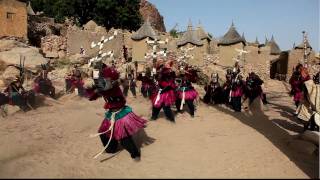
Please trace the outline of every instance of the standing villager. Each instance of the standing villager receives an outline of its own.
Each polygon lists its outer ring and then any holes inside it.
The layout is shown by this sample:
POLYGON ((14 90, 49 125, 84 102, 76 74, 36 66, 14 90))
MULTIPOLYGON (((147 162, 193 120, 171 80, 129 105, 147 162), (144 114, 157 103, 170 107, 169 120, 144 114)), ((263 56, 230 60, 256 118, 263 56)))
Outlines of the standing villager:
POLYGON ((228 69, 226 75, 226 81, 223 85, 223 92, 224 96, 223 94, 224 101, 226 105, 226 106, 230 106, 231 104, 231 92, 233 77, 232 70, 230 69, 228 69))
POLYGON ((175 104, 176 99, 175 92, 176 86, 174 80, 175 82, 175 73, 171 68, 173 63, 169 62, 166 66, 160 66, 160 71, 157 78, 157 86, 156 91, 152 94, 151 98, 153 110, 152 108, 152 115, 151 120, 155 120, 157 119, 161 109, 163 108, 166 118, 172 122, 176 122, 175 121, 174 115, 171 109, 171 105, 175 104))
POLYGON ((129 88, 131 92, 134 97, 136 98, 136 82, 133 76, 134 76, 133 73, 129 73, 131 74, 127 74, 125 78, 121 80, 121 84, 122 82, 124 96, 127 97, 128 95, 128 94, 129 88))
POLYGON ((302 90, 304 81, 299 71, 295 71, 289 81, 289 82, 291 86, 291 90, 290 95, 292 95, 295 103, 296 107, 298 107, 303 96, 303 94, 302 90))
POLYGON ((152 94, 156 87, 155 83, 155 79, 151 75, 151 70, 149 69, 147 69, 146 72, 140 73, 137 78, 138 81, 141 81, 141 92, 144 98, 150 98, 152 94))
POLYGON ((203 101, 207 104, 211 103, 216 104, 220 104, 224 102, 224 96, 222 87, 220 85, 219 81, 219 77, 218 73, 212 73, 211 77, 211 81, 204 87, 204 89, 206 92, 205 97, 204 95, 203 101))
POLYGON ((259 79, 261 78, 253 72, 251 72, 247 78, 246 83, 246 88, 245 92, 246 98, 249 98, 249 104, 250 106, 257 97, 261 98, 263 102, 265 102, 261 85, 264 83, 263 80, 259 79))
POLYGON ((244 94, 245 87, 245 83, 242 79, 242 77, 239 73, 234 80, 233 80, 231 88, 231 103, 234 110, 234 111, 239 112, 241 112, 242 102, 241 102, 243 94, 244 94))
MULTIPOLYGON (((183 109, 184 104, 187 104, 191 117, 194 117, 195 108, 194 104, 194 100, 198 97, 198 92, 193 88, 191 80, 192 82, 191 76, 187 76, 186 74, 192 75, 188 71, 186 72, 182 69, 181 71, 180 69, 179 81, 177 85, 177 92, 176 107, 178 112, 181 113, 183 109)), ((194 81, 196 81, 196 78, 194 78, 194 81)))
POLYGON ((120 88, 119 83, 119 73, 113 67, 104 66, 100 73, 99 78, 95 81, 95 85, 86 87, 86 95, 90 101, 94 101, 100 97, 103 97, 106 103, 105 102, 104 108, 106 109, 105 118, 101 124, 98 132, 103 145, 105 147, 96 157, 101 154, 105 151, 108 153, 116 153, 118 149, 118 142, 129 152, 132 158, 136 160, 140 160, 141 153, 133 141, 132 136, 136 133, 141 129, 144 128, 147 121, 138 116, 133 112, 131 107, 127 106, 125 98, 120 88))

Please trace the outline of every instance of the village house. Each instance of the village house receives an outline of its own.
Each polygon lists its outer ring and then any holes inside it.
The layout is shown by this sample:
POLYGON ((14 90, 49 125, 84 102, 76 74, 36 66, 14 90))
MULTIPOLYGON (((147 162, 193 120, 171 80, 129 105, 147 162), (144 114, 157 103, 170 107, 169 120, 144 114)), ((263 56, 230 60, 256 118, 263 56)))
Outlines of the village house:
POLYGON ((26 0, 0 0, 0 37, 15 37, 20 38, 27 39, 27 20, 28 16, 26 0))
POLYGON ((193 30, 193 27, 191 22, 190 20, 187 29, 187 30, 183 35, 177 42, 177 46, 179 50, 185 51, 186 49, 190 49, 188 53, 188 55, 192 56, 192 58, 189 58, 189 59, 188 63, 192 65, 202 65, 204 52, 202 51, 203 49, 203 43, 199 37, 197 33, 197 31, 193 30))
POLYGON ((218 43, 220 58, 220 64, 224 66, 233 66, 235 63, 234 59, 239 53, 235 50, 238 49, 243 50, 246 45, 245 40, 240 36, 235 27, 232 21, 232 24, 227 32, 218 43))
POLYGON ((143 61, 145 60, 145 56, 149 49, 149 45, 146 42, 146 41, 149 37, 150 40, 158 40, 159 36, 158 35, 152 27, 148 19, 147 19, 141 27, 134 33, 133 33, 131 37, 132 41, 132 60, 135 61, 143 61))

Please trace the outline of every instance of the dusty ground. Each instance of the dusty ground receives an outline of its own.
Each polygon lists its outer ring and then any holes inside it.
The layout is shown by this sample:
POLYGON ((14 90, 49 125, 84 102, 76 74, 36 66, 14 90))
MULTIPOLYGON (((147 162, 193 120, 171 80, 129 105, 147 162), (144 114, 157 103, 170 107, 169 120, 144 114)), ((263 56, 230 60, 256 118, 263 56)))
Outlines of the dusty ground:
MULTIPOLYGON (((134 162, 125 150, 113 156, 104 153, 99 159, 91 159, 102 147, 99 138, 90 139, 88 135, 96 132, 103 118, 104 113, 102 100, 91 102, 77 97, 67 96, 63 97, 58 101, 50 100, 46 101, 46 105, 28 113, 17 112, 0 121, 0 178, 155 178, 303 178, 318 177, 319 169, 318 156, 297 150, 292 144, 298 133, 302 131, 302 125, 291 116, 294 107, 285 87, 280 81, 270 81, 267 88, 269 100, 271 104, 262 111, 256 110, 249 113, 235 113, 222 106, 207 106, 198 102, 196 117, 192 120, 187 113, 177 116, 177 123, 173 124, 165 120, 162 113, 160 119, 149 122, 147 127, 137 135, 137 144, 141 145, 142 157, 141 162, 134 162)), ((151 111, 150 102, 140 97, 136 99, 129 97, 128 104, 134 109, 135 113, 149 119, 151 111)))

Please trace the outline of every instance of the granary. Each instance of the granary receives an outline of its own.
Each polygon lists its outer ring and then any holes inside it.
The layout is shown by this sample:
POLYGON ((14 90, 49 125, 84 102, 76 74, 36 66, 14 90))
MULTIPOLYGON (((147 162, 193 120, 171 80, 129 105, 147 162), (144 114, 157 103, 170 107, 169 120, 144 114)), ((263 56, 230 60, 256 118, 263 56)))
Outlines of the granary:
POLYGON ((219 40, 218 44, 220 56, 220 64, 224 66, 233 66, 235 63, 234 59, 238 54, 239 53, 235 50, 238 49, 239 49, 243 50, 246 44, 244 39, 240 36, 235 27, 233 23, 233 21, 231 26, 225 35, 219 40))
POLYGON ((201 65, 203 61, 203 56, 204 54, 202 52, 203 48, 203 43, 201 39, 199 37, 196 31, 194 30, 193 29, 191 21, 190 20, 187 29, 187 30, 183 35, 177 42, 177 46, 180 51, 184 51, 188 50, 187 56, 188 55, 193 57, 188 60, 188 62, 189 64, 194 65, 201 65))
POLYGON ((198 39, 202 42, 203 46, 201 46, 202 50, 200 50, 204 53, 210 54, 211 52, 211 43, 212 39, 209 35, 203 28, 200 22, 199 23, 199 24, 197 28, 196 29, 196 33, 198 37, 198 39))
POLYGON ((146 42, 149 37, 150 40, 154 40, 158 39, 158 36, 154 29, 152 27, 148 19, 147 19, 141 27, 136 32, 132 34, 131 39, 133 40, 132 43, 132 60, 140 62, 145 60, 145 54, 149 52, 147 51, 152 48, 148 48, 149 46, 146 42))
MULTIPOLYGON (((27 39, 27 22, 28 14, 26 0, 0 0, 0 37, 15 37, 20 38, 27 39)), ((32 13, 30 9, 29 7, 30 13, 32 13)))

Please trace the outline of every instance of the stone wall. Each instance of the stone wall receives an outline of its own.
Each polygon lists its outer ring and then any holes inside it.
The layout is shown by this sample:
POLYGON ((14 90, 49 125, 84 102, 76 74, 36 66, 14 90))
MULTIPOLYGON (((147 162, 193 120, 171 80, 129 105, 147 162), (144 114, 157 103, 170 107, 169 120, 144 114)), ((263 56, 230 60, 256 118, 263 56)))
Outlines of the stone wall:
POLYGON ((67 41, 66 37, 54 35, 50 35, 52 36, 46 36, 42 38, 41 39, 41 50, 45 57, 50 58, 63 58, 66 56, 67 48, 67 41))
POLYGON ((1 0, 0 3, 0 37, 7 36, 12 36, 27 39, 27 16, 26 3, 15 0, 1 0))
POLYGON ((204 64, 204 55, 205 57, 204 47, 202 46, 196 46, 192 44, 188 43, 187 44, 178 48, 180 52, 179 55, 181 55, 182 57, 183 53, 182 48, 186 49, 193 48, 193 49, 188 51, 187 54, 189 56, 193 56, 193 58, 188 58, 187 61, 190 65, 194 65, 201 66, 204 64))
MULTIPOLYGON (((288 63, 288 71, 287 73, 290 77, 293 71, 293 70, 302 59, 303 61, 304 54, 304 50, 302 49, 292 49, 289 54, 288 63)), ((311 64, 316 64, 315 61, 316 61, 315 54, 312 50, 309 56, 309 60, 308 63, 311 64)))
MULTIPOLYGON (((79 53, 82 45, 86 52, 86 55, 90 56, 94 56, 98 53, 99 49, 99 47, 98 47, 91 49, 91 46, 90 48, 92 42, 98 43, 101 39, 102 36, 107 37, 108 37, 112 36, 115 30, 113 29, 106 33, 97 32, 93 31, 89 31, 78 29, 69 29, 67 33, 67 55, 70 56, 79 53)), ((116 58, 121 57, 122 57, 122 51, 124 43, 124 35, 122 30, 117 30, 118 34, 115 38, 108 42, 104 44, 103 52, 107 52, 112 50, 114 51, 114 55, 116 58)))
POLYGON ((233 59, 234 58, 239 54, 235 49, 243 49, 243 45, 242 43, 238 43, 233 45, 227 46, 219 46, 220 62, 218 63, 224 66, 234 66, 235 62, 233 59))
POLYGON ((34 46, 39 47, 41 47, 41 40, 43 37, 55 35, 61 35, 61 32, 64 27, 62 24, 54 23, 54 19, 52 18, 43 17, 35 16, 29 16, 28 19, 28 35, 29 43, 34 46))

